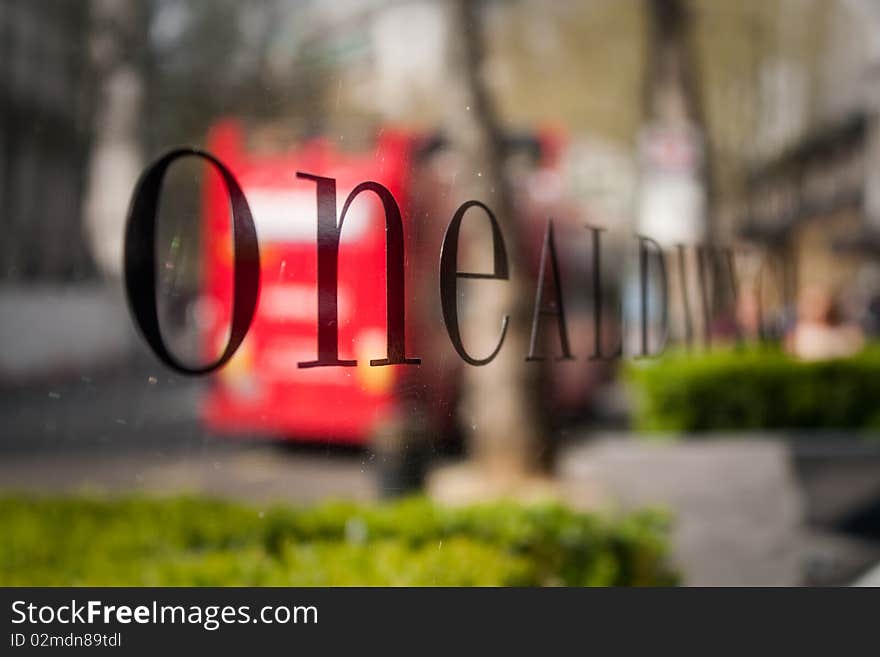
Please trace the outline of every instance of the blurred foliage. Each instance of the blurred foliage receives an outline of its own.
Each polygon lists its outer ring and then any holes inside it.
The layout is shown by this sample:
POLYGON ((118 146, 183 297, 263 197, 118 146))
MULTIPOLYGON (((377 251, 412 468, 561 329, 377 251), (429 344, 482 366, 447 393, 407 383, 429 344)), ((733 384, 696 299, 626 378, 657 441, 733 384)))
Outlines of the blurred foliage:
POLYGON ((880 346, 874 345, 852 358, 810 362, 797 361, 775 348, 727 349, 700 354, 674 353, 654 362, 638 361, 626 366, 626 377, 635 394, 636 407, 633 422, 638 430, 680 432, 762 429, 841 429, 880 430, 880 346))
POLYGON ((554 503, 527 507, 507 503, 446 509, 417 498, 380 506, 331 503, 300 511, 279 505, 264 510, 236 503, 183 497, 163 499, 36 498, 4 497, 0 499, 0 521, 6 538, 0 545, 0 585, 417 585, 421 586, 568 585, 668 585, 677 582, 667 558, 669 520, 662 512, 644 511, 617 518, 574 512, 554 503))
POLYGON ((491 5, 490 58, 493 88, 505 119, 515 126, 561 125, 575 133, 587 132, 601 136, 627 148, 633 143, 642 118, 643 61, 646 55, 643 34, 643 3, 602 0, 591 2, 564 1, 556 3, 550 9, 545 2, 527 1, 491 5))

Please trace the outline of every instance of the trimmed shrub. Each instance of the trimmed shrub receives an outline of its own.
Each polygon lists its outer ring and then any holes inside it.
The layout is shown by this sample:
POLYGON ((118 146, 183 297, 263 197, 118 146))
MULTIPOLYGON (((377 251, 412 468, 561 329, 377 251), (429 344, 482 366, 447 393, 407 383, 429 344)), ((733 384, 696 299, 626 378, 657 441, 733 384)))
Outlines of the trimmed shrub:
POLYGON ((698 354, 674 353, 653 361, 636 361, 626 366, 625 375, 632 389, 635 404, 633 418, 636 429, 648 431, 687 432, 723 430, 794 429, 826 430, 841 429, 870 431, 880 429, 880 347, 873 346, 853 358, 811 362, 796 361, 777 349, 727 349, 698 354))
POLYGON ((616 518, 577 513, 557 504, 524 507, 509 503, 449 509, 418 498, 380 506, 331 503, 302 511, 280 506, 262 509, 229 502, 191 498, 152 499, 42 498, 0 497, 0 524, 4 529, 4 541, 0 545, 0 585, 287 585, 296 586, 329 585, 508 586, 533 585, 668 585, 677 582, 667 558, 669 518, 658 511, 644 511, 616 518))

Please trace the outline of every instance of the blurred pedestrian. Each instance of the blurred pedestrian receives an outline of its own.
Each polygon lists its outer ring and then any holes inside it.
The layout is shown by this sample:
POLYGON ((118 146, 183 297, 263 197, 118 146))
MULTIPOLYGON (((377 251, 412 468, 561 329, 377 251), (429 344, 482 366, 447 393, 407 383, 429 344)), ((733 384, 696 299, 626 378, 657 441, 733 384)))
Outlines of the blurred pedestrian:
POLYGON ((789 353, 803 360, 820 360, 850 356, 860 351, 864 344, 864 336, 860 327, 856 324, 845 320, 841 315, 837 301, 831 291, 819 286, 806 287, 798 300, 797 321, 794 328, 786 337, 785 345, 789 353))

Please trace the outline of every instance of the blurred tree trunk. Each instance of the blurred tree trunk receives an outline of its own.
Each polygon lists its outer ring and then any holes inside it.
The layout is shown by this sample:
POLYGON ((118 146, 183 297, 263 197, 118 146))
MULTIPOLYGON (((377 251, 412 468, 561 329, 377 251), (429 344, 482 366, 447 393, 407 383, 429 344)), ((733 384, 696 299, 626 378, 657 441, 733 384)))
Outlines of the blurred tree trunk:
POLYGON ((707 199, 705 215, 707 241, 712 241, 715 232, 712 218, 713 204, 712 151, 703 105, 703 94, 698 62, 694 53, 693 16, 687 0, 645 0, 648 4, 649 24, 649 39, 646 84, 644 97, 646 118, 668 126, 683 125, 696 129, 702 138, 702 161, 699 174, 707 199))
POLYGON ((649 20, 649 40, 645 97, 645 111, 647 116, 656 120, 673 123, 689 123, 702 126, 703 116, 696 67, 692 54, 691 33, 691 18, 684 0, 646 0, 649 20))
MULTIPOLYGON (((475 343, 494 344, 499 334, 500 318, 508 313, 510 321, 504 344, 494 361, 484 366, 465 365, 461 411, 469 437, 469 452, 480 473, 496 484, 488 492, 505 492, 505 488, 538 471, 541 462, 542 436, 536 378, 539 363, 527 363, 529 318, 534 291, 529 284, 523 264, 522 227, 516 216, 513 190, 506 172, 506 153, 504 134, 485 77, 485 20, 483 3, 470 0, 456 0, 451 6, 450 35, 453 63, 450 85, 450 108, 447 126, 453 146, 464 158, 457 185, 464 185, 469 197, 484 201, 494 211, 504 237, 510 266, 510 281, 496 283, 480 282, 467 289, 466 303, 478 311, 467 329, 475 343)), ((461 247, 483 254, 492 254, 491 236, 487 230, 474 230, 461 247)), ((486 222, 485 216, 474 216, 473 222, 486 222)))
POLYGON ((712 206, 711 153, 708 131, 705 122, 698 65, 694 53, 692 13, 686 0, 645 0, 649 18, 647 58, 644 99, 644 111, 646 120, 668 127, 690 127, 697 130, 702 140, 702 162, 699 175, 707 196, 706 217, 706 234, 711 240, 712 232, 711 210, 712 206))
MULTIPOLYGON (((643 101, 646 125, 667 134, 691 135, 685 142, 692 140, 698 156, 691 175, 702 199, 702 210, 694 233, 680 240, 690 246, 699 243, 710 245, 717 240, 717 227, 713 216, 714 204, 711 145, 704 115, 699 70, 694 51, 693 16, 688 0, 645 0, 647 19, 648 42, 643 101)), ((702 334, 707 344, 711 342, 712 318, 718 309, 729 307, 734 303, 724 264, 707 250, 696 252, 693 260, 685 265, 687 282, 672 283, 673 298, 683 294, 692 298, 691 308, 702 308, 702 312, 696 311, 687 321, 695 326, 686 333, 702 334), (710 291, 706 298, 701 294, 702 284, 710 291)), ((661 239, 665 247, 672 248, 668 241, 661 239)))
POLYGON ((121 272, 123 226, 130 196, 143 163, 141 136, 142 105, 144 92, 143 70, 148 28, 147 3, 122 3, 111 0, 92 0, 89 45, 92 75, 91 91, 96 97, 92 126, 93 142, 85 202, 85 221, 96 261, 105 274, 117 277, 121 272))

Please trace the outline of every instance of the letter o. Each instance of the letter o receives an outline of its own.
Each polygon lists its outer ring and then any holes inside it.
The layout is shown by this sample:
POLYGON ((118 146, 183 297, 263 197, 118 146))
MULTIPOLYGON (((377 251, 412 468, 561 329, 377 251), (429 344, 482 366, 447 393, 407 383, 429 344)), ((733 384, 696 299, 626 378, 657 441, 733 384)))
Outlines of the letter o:
POLYGON ((260 274, 258 241, 251 212, 241 188, 227 167, 212 154, 195 148, 178 148, 167 153, 148 166, 136 185, 128 213, 124 242, 124 270, 127 299, 134 319, 149 346, 160 360, 176 372, 188 375, 206 374, 222 367, 234 354, 247 334, 255 312, 259 294, 260 274), (176 358, 168 349, 162 338, 156 303, 157 277, 155 257, 156 243, 156 216, 163 179, 170 165, 177 159, 191 155, 204 159, 215 167, 222 176, 230 201, 233 223, 234 261, 232 319, 229 339, 223 352, 216 361, 203 366, 189 367, 176 358))

